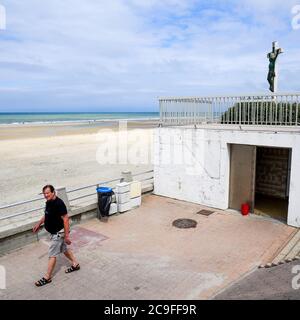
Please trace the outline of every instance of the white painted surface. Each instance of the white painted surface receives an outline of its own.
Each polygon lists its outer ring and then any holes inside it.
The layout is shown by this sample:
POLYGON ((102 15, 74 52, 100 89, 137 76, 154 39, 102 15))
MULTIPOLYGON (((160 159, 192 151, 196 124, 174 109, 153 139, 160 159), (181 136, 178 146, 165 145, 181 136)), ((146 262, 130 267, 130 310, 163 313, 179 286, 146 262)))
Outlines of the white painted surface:
POLYGON ((120 203, 116 204, 118 205, 118 212, 122 213, 127 211, 131 210, 131 205, 130 201, 125 203, 120 203))
POLYGON ((118 204, 122 204, 126 203, 130 201, 130 192, 125 192, 123 193, 115 193, 116 197, 116 201, 118 204))
POLYGON ((142 185, 140 181, 134 181, 130 183, 130 197, 133 198, 140 197, 141 195, 142 189, 142 185))
POLYGON ((140 206, 141 206, 141 196, 133 198, 130 199, 130 204, 131 208, 136 208, 140 206))
POLYGON ((276 128, 257 129, 244 127, 240 130, 238 126, 216 127, 208 127, 203 128, 185 127, 164 127, 156 129, 154 139, 154 194, 161 195, 227 210, 229 201, 229 177, 230 159, 229 144, 244 144, 260 146, 285 147, 292 148, 292 155, 289 206, 288 213, 288 224, 293 226, 300 227, 300 130, 276 128))
POLYGON ((129 192, 130 190, 130 183, 126 182, 121 182, 123 183, 118 183, 116 186, 116 193, 122 193, 129 192))
POLYGON ((109 215, 113 215, 113 214, 117 213, 118 208, 116 203, 111 203, 109 213, 109 215))

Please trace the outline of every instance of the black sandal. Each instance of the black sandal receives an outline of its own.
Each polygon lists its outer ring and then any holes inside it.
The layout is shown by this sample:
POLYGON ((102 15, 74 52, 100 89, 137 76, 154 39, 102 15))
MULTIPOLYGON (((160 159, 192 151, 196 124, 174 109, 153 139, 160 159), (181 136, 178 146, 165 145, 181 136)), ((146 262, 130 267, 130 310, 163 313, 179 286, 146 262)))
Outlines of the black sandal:
POLYGON ((42 278, 35 283, 36 286, 39 287, 40 287, 52 282, 52 279, 51 278, 47 279, 45 279, 44 277, 42 278))
POLYGON ((74 268, 73 264, 71 267, 66 270, 65 269, 65 273, 70 273, 76 271, 80 269, 80 265, 78 263, 74 268))

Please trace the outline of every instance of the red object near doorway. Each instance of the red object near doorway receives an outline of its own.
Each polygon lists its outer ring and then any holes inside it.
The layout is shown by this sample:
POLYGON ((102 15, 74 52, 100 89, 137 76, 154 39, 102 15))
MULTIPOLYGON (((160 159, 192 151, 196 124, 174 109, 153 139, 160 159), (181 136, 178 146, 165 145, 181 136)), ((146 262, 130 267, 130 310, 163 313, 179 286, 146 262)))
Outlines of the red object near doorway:
POLYGON ((241 212, 243 216, 244 214, 244 216, 249 214, 250 208, 249 204, 245 203, 241 205, 241 212))

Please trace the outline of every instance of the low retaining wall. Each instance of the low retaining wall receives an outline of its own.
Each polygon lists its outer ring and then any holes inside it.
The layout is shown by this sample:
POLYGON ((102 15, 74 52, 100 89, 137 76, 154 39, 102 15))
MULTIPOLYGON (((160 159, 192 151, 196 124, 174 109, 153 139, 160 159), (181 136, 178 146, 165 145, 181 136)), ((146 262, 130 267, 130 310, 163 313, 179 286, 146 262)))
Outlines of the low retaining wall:
MULTIPOLYGON (((32 231, 33 226, 40 220, 41 216, 29 219, 23 223, 17 226, 13 226, 4 231, 0 231, 0 256, 1 256, 17 249, 21 248, 26 245, 32 243, 39 241, 39 238, 46 236, 47 232, 42 228, 36 235, 32 231)), ((93 203, 81 208, 74 209, 69 213, 70 223, 73 226, 87 220, 95 218, 97 214, 97 203, 93 203)), ((153 184, 142 187, 142 194, 144 195, 153 191, 153 184)), ((115 200, 113 197, 113 203, 115 200)))

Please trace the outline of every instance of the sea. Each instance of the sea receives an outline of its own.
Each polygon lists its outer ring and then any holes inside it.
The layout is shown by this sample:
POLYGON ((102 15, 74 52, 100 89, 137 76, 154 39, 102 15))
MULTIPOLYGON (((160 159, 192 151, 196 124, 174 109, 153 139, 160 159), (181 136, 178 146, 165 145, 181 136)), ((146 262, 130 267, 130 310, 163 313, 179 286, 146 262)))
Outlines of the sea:
POLYGON ((0 113, 0 124, 19 124, 42 123, 47 123, 70 122, 85 122, 89 121, 93 122, 104 121, 131 120, 155 120, 159 119, 159 112, 105 112, 91 113, 67 112, 65 113, 0 113))

